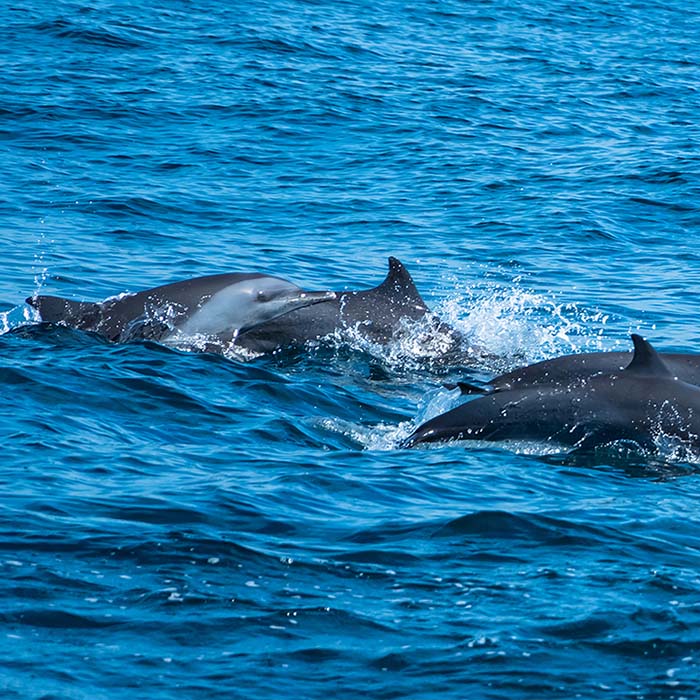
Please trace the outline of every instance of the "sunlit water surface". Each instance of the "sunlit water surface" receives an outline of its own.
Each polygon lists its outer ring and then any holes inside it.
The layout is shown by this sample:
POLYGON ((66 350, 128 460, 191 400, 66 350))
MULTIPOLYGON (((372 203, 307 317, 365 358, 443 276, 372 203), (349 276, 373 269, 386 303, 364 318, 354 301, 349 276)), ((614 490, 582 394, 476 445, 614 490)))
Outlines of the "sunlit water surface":
POLYGON ((700 183, 699 10, 692 2, 616 2, 343 2, 273 0, 267 3, 32 0, 1 5, 0 238, 4 260, 0 284, 0 380, 3 386, 0 527, 0 689, 4 698, 88 699, 149 698, 596 698, 674 700, 697 697, 700 674, 700 485, 697 462, 671 445, 654 457, 620 447, 582 458, 542 445, 451 445, 404 451, 396 446, 417 424, 460 400, 442 385, 466 377, 477 381, 524 363, 582 349, 629 348, 629 331, 639 331, 662 350, 698 351, 700 183), (36 291, 92 300, 194 276, 229 271, 259 271, 281 276, 309 289, 363 289, 383 280, 389 254, 404 261, 429 305, 494 358, 471 367, 445 367, 410 336, 385 348, 348 336, 305 352, 241 361, 143 343, 113 345, 89 334, 37 325, 22 300, 36 291))

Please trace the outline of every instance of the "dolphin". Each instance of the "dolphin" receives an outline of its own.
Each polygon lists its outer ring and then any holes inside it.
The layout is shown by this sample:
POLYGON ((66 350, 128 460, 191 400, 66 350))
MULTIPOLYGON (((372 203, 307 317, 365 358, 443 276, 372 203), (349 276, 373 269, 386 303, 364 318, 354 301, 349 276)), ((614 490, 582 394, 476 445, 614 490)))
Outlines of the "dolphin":
POLYGON ((214 352, 223 352, 239 348, 257 354, 273 352, 285 348, 302 348, 308 343, 341 332, 353 331, 373 343, 386 344, 405 329, 405 322, 425 322, 427 332, 440 340, 441 358, 472 358, 474 354, 484 355, 479 349, 467 348, 459 333, 432 313, 418 291, 409 272, 397 258, 389 257, 387 276, 381 284, 368 290, 335 292, 305 292, 287 281, 258 274, 229 274, 191 279, 129 295, 121 295, 97 303, 75 301, 41 294, 26 301, 37 310, 42 321, 95 332, 115 342, 147 339, 178 346, 192 346, 193 336, 200 336, 196 348, 214 352))
POLYGON ((460 353, 464 340, 457 331, 434 315, 422 298, 409 272, 396 257, 388 257, 388 274, 381 284, 368 290, 337 292, 334 300, 309 308, 300 308, 240 334, 236 341, 237 345, 258 352, 270 352, 280 348, 282 338, 286 347, 302 347, 309 342, 340 332, 355 331, 364 338, 374 343, 385 345, 403 331, 405 321, 414 322, 425 321, 431 334, 440 336, 445 342, 441 352, 445 355, 460 353))
MULTIPOLYGON (((633 352, 594 352, 568 355, 550 359, 519 368, 491 379, 483 386, 462 382, 447 385, 449 389, 459 388, 463 394, 483 394, 495 391, 499 391, 558 383, 621 371, 630 363, 633 357, 633 352)), ((657 353, 673 376, 687 383, 700 385, 700 354, 668 353, 657 353)))
POLYGON ((27 303, 37 310, 42 321, 98 333, 111 341, 120 342, 136 339, 149 339, 176 345, 184 343, 196 336, 204 340, 207 349, 225 348, 242 332, 297 309, 333 300, 336 294, 331 291, 307 292, 284 279, 255 273, 230 273, 195 278, 161 286, 130 294, 123 294, 98 302, 75 301, 54 296, 38 295, 28 298, 27 303))
POLYGON ((625 369, 578 377, 568 377, 555 382, 501 390, 473 399, 422 424, 403 442, 405 447, 421 443, 454 440, 535 440, 576 447, 591 447, 619 440, 631 440, 643 447, 654 449, 654 438, 662 435, 678 438, 693 447, 700 447, 700 387, 675 378, 671 369, 647 341, 634 333, 632 337, 635 352, 625 369))

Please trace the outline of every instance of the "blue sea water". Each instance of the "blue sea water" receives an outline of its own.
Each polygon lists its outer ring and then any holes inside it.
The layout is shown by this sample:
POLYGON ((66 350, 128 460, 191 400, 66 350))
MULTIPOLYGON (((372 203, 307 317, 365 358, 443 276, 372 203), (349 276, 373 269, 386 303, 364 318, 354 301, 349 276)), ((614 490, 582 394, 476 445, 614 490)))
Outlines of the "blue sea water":
POLYGON ((641 331, 658 349, 697 352, 700 277, 700 7, 684 0, 509 1, 271 0, 265 4, 186 0, 9 0, 0 4, 0 242, 0 380, 2 384, 0 540, 0 693, 3 698, 404 698, 681 700, 700 697, 700 476, 697 461, 672 449, 656 457, 622 451, 581 458, 531 445, 451 445, 404 451, 396 445, 415 425, 458 400, 442 384, 467 375, 481 379, 526 362, 584 349, 628 348, 630 331, 641 331), (37 325, 23 299, 35 292, 95 300, 192 276, 229 271, 267 271, 312 289, 362 289, 380 283, 390 254, 402 259, 429 304, 494 357, 473 367, 438 367, 408 340, 382 348, 358 341, 244 361, 177 351, 152 343, 111 344, 90 334, 37 325))

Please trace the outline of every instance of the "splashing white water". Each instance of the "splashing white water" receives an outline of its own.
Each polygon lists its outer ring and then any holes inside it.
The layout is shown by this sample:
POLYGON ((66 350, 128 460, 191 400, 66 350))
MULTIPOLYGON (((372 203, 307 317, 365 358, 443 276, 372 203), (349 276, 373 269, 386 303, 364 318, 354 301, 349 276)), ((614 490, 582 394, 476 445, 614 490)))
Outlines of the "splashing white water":
POLYGON ((662 459, 669 462, 684 462, 690 464, 700 464, 700 436, 691 432, 688 428, 688 417, 669 401, 664 401, 659 410, 658 421, 652 433, 652 438, 655 449, 662 459))
POLYGON ((28 305, 23 304, 14 307, 6 312, 0 312, 0 336, 14 329, 27 325, 39 323, 41 320, 37 311, 28 305))
MULTIPOLYGON (((457 343, 454 333, 448 329, 438 327, 438 320, 435 315, 429 314, 419 320, 400 319, 392 337, 387 340, 379 340, 369 337, 367 333, 367 323, 360 322, 352 326, 338 329, 333 333, 312 343, 311 347, 329 346, 336 349, 347 348, 366 354, 378 359, 391 369, 402 371, 417 371, 441 362, 454 351, 457 343)), ((478 357, 478 351, 474 350, 473 356, 478 357)), ((464 348, 463 352, 468 353, 468 348, 464 348)))
MULTIPOLYGON (((437 315, 484 355, 475 354, 475 367, 495 374, 550 357, 578 352, 608 350, 619 343, 606 337, 609 322, 619 325, 620 319, 596 309, 583 308, 576 304, 563 302, 552 295, 522 288, 516 279, 511 286, 488 284, 477 288, 455 291, 436 307, 437 315)), ((415 419, 395 425, 377 425, 370 428, 353 427, 348 433, 369 450, 394 450, 415 428, 433 417, 449 410, 462 401, 458 392, 448 392, 441 388, 428 392, 418 406, 415 419)), ((368 344, 359 334, 349 340, 392 366, 407 369, 407 359, 424 367, 419 358, 430 357, 431 346, 421 342, 420 335, 407 325, 399 338, 386 346, 368 344)), ((529 455, 546 455, 567 453, 571 447, 528 441, 515 441, 503 446, 517 453, 529 455)), ((436 345, 434 358, 444 351, 444 347, 436 345)))
POLYGON ((416 417, 411 420, 403 421, 397 424, 382 423, 371 426, 364 426, 345 421, 334 419, 328 419, 323 423, 323 427, 330 431, 343 433, 361 445, 364 449, 376 451, 389 451, 394 450, 422 423, 455 407, 460 401, 460 391, 447 391, 437 388, 426 393, 418 408, 416 417))
MULTIPOLYGON (((0 312, 0 335, 3 335, 14 329, 33 324, 40 323, 41 319, 38 311, 26 304, 20 304, 6 311, 0 312)), ((37 249, 34 256, 33 269, 33 292, 31 296, 38 296, 46 282, 50 270, 45 263, 45 258, 47 251, 47 245, 53 244, 54 240, 47 240, 45 231, 41 228, 36 241, 37 249)), ((45 224, 44 220, 40 219, 41 226, 45 224)))
POLYGON ((43 227, 46 221, 42 218, 39 223, 41 224, 36 242, 37 249, 34 256, 33 268, 34 272, 34 289, 33 296, 38 295, 42 289, 48 276, 49 268, 45 262, 48 246, 53 245, 55 240, 47 240, 46 233, 43 227))
POLYGON ((438 313, 442 318, 490 355, 500 358, 498 370, 503 370, 565 353, 607 349, 604 334, 611 315, 595 309, 580 308, 577 304, 563 302, 550 295, 521 288, 515 281, 513 286, 506 287, 490 285, 482 289, 457 291, 438 306, 438 313))

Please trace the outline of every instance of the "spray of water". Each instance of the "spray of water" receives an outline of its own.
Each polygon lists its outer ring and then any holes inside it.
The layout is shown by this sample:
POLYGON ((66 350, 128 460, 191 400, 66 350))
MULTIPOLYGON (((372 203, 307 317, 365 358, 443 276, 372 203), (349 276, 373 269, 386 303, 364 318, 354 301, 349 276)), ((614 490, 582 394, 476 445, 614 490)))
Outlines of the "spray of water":
POLYGON ((437 307, 440 316, 490 355, 500 358, 495 369, 501 371, 558 355, 586 350, 606 350, 605 332, 612 315, 594 309, 582 308, 576 304, 563 302, 554 296, 522 288, 516 282, 511 286, 490 285, 476 289, 456 290, 437 307))
POLYGON ((491 374, 497 374, 541 359, 574 352, 610 349, 612 344, 605 336, 610 320, 619 321, 607 313, 560 301, 555 296, 524 289, 516 282, 509 286, 495 285, 456 289, 437 305, 435 316, 428 315, 417 321, 404 319, 389 342, 377 342, 369 337, 363 324, 338 330, 323 342, 332 344, 337 348, 348 347, 374 357, 391 370, 403 372, 438 368, 442 366, 465 366, 491 374), (459 344, 459 353, 455 352, 456 340, 459 344), (437 318, 445 322, 438 325, 437 318))
MULTIPOLYGON (((36 243, 36 250, 33 265, 33 296, 38 295, 44 286, 49 273, 49 268, 45 261, 48 247, 53 244, 54 240, 47 240, 46 233, 44 227, 45 223, 44 219, 39 219, 40 226, 36 243)), ((40 316, 37 311, 25 304, 20 304, 7 311, 0 312, 0 336, 16 328, 41 322, 40 316)))

